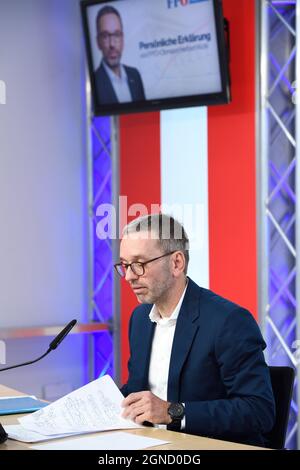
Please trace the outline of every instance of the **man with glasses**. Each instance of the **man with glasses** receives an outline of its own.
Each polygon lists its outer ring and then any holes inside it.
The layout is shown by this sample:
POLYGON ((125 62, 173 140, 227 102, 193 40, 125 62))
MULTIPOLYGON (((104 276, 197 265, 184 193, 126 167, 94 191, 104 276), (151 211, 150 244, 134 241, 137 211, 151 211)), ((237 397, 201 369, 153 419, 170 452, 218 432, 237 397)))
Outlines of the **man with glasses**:
POLYGON ((104 6, 98 13, 96 18, 97 38, 97 44, 103 55, 101 63, 95 73, 96 88, 98 99, 100 104, 109 104, 145 100, 144 88, 140 74, 136 68, 129 67, 120 63, 124 45, 124 39, 122 21, 119 13, 113 6, 104 6))
POLYGON ((130 285, 140 304, 131 315, 129 330, 130 352, 128 381, 121 390, 125 397, 123 416, 138 423, 150 423, 154 425, 167 425, 168 429, 256 445, 264 445, 264 434, 272 428, 274 421, 274 402, 268 369, 263 354, 265 344, 255 320, 248 311, 206 289, 200 287, 187 277, 189 258, 189 243, 185 228, 170 216, 161 214, 138 218, 125 227, 120 247, 120 262, 115 265, 116 270, 130 285))

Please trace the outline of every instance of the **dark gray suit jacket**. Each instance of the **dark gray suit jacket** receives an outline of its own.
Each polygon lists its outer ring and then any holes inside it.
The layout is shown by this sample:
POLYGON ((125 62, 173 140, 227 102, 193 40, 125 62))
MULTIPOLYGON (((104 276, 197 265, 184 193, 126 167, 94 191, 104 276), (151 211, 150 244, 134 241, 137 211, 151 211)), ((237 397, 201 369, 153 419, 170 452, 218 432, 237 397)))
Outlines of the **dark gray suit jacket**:
MULTIPOLYGON (((172 348, 169 370, 167 400, 174 402, 184 402, 186 411, 186 426, 183 432, 255 445, 266 445, 264 434, 270 431, 274 423, 275 409, 269 371, 264 359, 263 350, 266 346, 256 322, 248 311, 189 280, 187 290, 178 316, 172 348)), ((150 322, 149 315, 152 305, 146 304, 137 307, 131 316, 129 333, 130 349, 129 372, 128 382, 120 389, 125 396, 130 393, 149 389, 148 376, 152 341, 156 323, 150 322)))
MULTIPOLYGON (((102 61, 100 65, 95 72, 95 77, 97 98, 99 104, 108 104, 119 103, 113 87, 104 67, 102 61)), ((144 89, 142 81, 140 74, 137 69, 123 65, 127 74, 129 87, 132 99, 132 101, 138 101, 145 100, 145 96, 144 89)))

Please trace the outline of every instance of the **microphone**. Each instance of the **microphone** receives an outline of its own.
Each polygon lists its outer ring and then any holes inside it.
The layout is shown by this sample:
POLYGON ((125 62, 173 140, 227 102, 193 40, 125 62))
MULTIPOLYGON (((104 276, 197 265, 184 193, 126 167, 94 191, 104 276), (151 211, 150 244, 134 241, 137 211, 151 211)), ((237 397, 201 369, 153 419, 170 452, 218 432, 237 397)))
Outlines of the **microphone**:
MULTIPOLYGON (((60 344, 77 322, 77 321, 78 320, 74 319, 72 321, 68 323, 64 329, 59 333, 49 345, 48 349, 43 355, 38 358, 34 360, 19 364, 3 368, 0 369, 0 372, 31 364, 32 364, 40 360, 50 353, 53 350, 57 348, 59 344, 60 344)), ((1 424, 0 425, 0 444, 4 443, 7 440, 8 436, 1 424)))
POLYGON ((67 335, 77 322, 77 321, 78 320, 74 319, 72 321, 68 323, 64 329, 59 333, 49 345, 49 347, 47 351, 41 356, 34 360, 19 364, 3 368, 0 369, 0 372, 31 364, 35 363, 43 358, 47 355, 59 345, 67 335))
POLYGON ((64 329, 60 332, 50 344, 49 347, 50 350, 53 350, 57 348, 57 347, 63 340, 75 325, 77 322, 76 318, 75 320, 74 318, 72 321, 68 323, 64 329))

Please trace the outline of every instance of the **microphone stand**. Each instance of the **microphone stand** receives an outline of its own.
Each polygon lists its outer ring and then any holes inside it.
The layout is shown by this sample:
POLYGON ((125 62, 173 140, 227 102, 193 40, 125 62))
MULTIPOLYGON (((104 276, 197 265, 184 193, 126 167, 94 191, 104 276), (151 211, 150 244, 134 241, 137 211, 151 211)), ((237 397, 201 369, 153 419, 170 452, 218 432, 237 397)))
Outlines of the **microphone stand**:
MULTIPOLYGON (((48 349, 43 355, 38 358, 34 360, 19 364, 7 367, 0 369, 0 372, 5 371, 19 367, 32 364, 42 359, 58 346, 67 335, 77 322, 75 319, 68 323, 68 324, 54 339, 49 345, 48 349)), ((0 444, 4 443, 7 439, 8 435, 3 427, 0 422, 0 444)))

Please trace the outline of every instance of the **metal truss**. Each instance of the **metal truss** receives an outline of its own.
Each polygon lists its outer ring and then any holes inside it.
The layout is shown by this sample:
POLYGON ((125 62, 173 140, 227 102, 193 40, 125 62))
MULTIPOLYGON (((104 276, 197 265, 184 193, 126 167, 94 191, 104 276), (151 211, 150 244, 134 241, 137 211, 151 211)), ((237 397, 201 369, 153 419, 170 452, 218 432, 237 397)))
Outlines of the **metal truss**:
MULTIPOLYGON (((114 259, 116 259, 117 241, 110 237, 102 238, 97 234, 97 225, 102 219, 96 214, 100 207, 110 206, 117 210, 118 180, 117 162, 118 156, 118 150, 115 130, 118 123, 116 119, 107 117, 95 117, 89 115, 87 133, 89 137, 88 148, 88 172, 89 212, 89 311, 90 321, 103 325, 104 330, 93 334, 89 346, 89 352, 90 380, 108 374, 115 378, 116 382, 119 383, 120 355, 119 318, 119 300, 118 286, 114 281, 113 267, 114 259)), ((89 103, 90 94, 88 90, 87 97, 89 103)))
POLYGON ((257 4, 258 22, 257 34, 259 38, 257 50, 257 61, 260 65, 257 93, 257 108, 259 112, 257 129, 258 145, 257 151, 258 159, 258 188, 259 195, 258 212, 259 264, 259 313, 262 330, 267 343, 266 358, 269 365, 288 365, 294 367, 297 372, 286 441, 286 447, 292 449, 300 448, 297 388, 297 379, 299 375, 299 366, 295 349, 299 335, 298 327, 299 317, 297 286, 300 281, 299 263, 297 263, 298 246, 297 241, 297 208, 296 201, 298 194, 296 182, 298 163, 296 139, 297 109, 295 97, 297 46, 296 1, 275 1, 259 0, 257 4))

